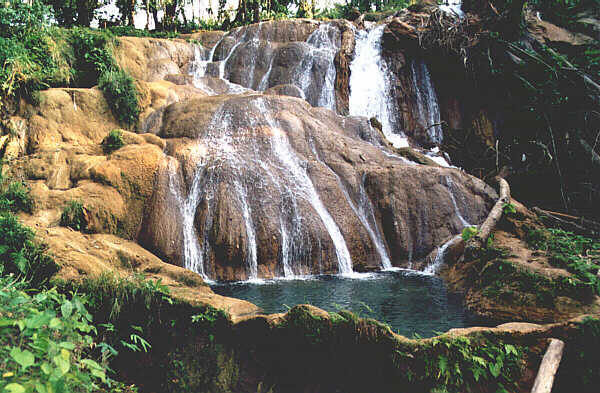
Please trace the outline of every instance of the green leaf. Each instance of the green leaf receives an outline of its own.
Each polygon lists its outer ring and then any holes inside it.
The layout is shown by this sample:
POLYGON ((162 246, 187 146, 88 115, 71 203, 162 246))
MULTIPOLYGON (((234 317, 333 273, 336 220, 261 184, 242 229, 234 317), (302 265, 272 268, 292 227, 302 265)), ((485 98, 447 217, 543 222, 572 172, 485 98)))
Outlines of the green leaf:
POLYGON ((69 350, 73 350, 75 349, 75 345, 71 342, 68 342, 67 341, 59 343, 59 347, 64 348, 69 350))
POLYGON ((43 384, 39 383, 37 383, 35 387, 37 392, 40 393, 48 393, 47 389, 46 388, 43 384))
POLYGON ((507 355, 511 354, 511 353, 515 355, 516 356, 518 356, 518 352, 515 346, 514 346, 510 344, 506 344, 505 347, 505 351, 507 355))
POLYGON ((13 326, 15 322, 14 320, 10 319, 0 319, 0 328, 9 326, 13 326))
POLYGON ((53 358, 53 362, 55 363, 58 368, 59 373, 59 377, 61 377, 69 371, 70 367, 70 361, 66 359, 62 355, 58 355, 53 358))
POLYGON ((70 301, 66 300, 61 306, 61 311, 62 315, 64 318, 68 318, 70 317, 73 310, 73 305, 70 301))
POLYGON ((34 364, 35 357, 31 352, 27 350, 21 351, 21 349, 15 346, 10 353, 11 357, 21 366, 24 371, 30 366, 34 364))
POLYGON ((25 393, 25 388, 21 385, 17 383, 11 383, 4 387, 4 389, 5 391, 11 393, 25 393))
POLYGON ((448 364, 448 360, 445 356, 441 355, 438 358, 438 369, 439 367, 438 379, 441 375, 445 375, 447 373, 448 367, 447 369, 448 364))
POLYGON ((489 366, 490 373, 491 373, 493 377, 497 378, 500 374, 502 365, 501 361, 497 363, 490 363, 489 366))
POLYGON ((52 370, 50 364, 45 362, 45 363, 42 364, 41 369, 44 374, 49 375, 51 374, 52 370))
POLYGON ((61 327, 62 322, 58 318, 54 318, 50 320, 49 327, 52 329, 57 329, 61 327))

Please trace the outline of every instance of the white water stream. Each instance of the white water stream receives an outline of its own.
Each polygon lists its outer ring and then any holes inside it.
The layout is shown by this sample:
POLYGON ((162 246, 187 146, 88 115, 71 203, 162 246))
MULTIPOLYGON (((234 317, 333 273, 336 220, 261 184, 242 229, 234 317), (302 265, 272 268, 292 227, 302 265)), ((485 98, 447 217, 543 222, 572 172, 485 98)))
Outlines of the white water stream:
POLYGON ((381 55, 381 39, 385 25, 380 25, 370 30, 358 30, 355 35, 356 41, 354 60, 350 63, 350 88, 349 111, 350 115, 359 116, 374 117, 381 122, 384 135, 397 148, 408 146, 408 141, 404 134, 399 131, 394 116, 395 108, 389 81, 390 74, 387 65, 381 55))

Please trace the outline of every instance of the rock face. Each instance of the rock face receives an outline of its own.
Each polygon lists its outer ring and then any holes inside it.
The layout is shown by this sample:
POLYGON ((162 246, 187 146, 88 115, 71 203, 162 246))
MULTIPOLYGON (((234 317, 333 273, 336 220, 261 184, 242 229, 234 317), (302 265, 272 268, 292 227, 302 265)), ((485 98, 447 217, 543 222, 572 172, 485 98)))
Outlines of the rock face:
POLYGON ((494 194, 484 184, 455 170, 415 165, 395 156, 365 118, 344 118, 326 109, 310 107, 305 101, 291 97, 252 94, 240 96, 223 96, 199 98, 171 105, 165 110, 159 136, 168 140, 169 163, 159 173, 152 202, 145 217, 140 240, 144 246, 171 261, 197 271, 212 279, 227 280, 315 273, 325 273, 377 269, 389 264, 406 267, 414 260, 421 259, 446 238, 463 230, 463 220, 476 223, 483 219, 494 194))

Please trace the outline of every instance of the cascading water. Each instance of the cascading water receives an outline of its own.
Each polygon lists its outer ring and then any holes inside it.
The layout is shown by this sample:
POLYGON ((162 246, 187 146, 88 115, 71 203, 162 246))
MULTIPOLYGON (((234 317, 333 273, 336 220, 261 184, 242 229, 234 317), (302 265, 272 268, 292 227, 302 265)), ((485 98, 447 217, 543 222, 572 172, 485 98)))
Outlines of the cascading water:
POLYGON ((421 125, 426 129, 426 133, 430 142, 437 144, 441 143, 443 139, 443 134, 441 124, 441 116, 436 93, 430 75, 427 65, 423 60, 413 60, 411 63, 411 75, 413 83, 413 87, 416 94, 417 114, 419 117, 421 125))
POLYGON ((313 32, 307 39, 307 43, 311 48, 310 54, 306 59, 306 65, 301 67, 302 71, 300 75, 300 86, 306 97, 311 83, 314 83, 311 74, 314 74, 313 69, 318 60, 326 65, 325 77, 318 97, 317 106, 324 107, 336 111, 335 94, 335 85, 336 71, 334 59, 340 45, 334 37, 339 37, 339 30, 333 26, 328 24, 320 24, 318 29, 313 32))
POLYGON ((398 129, 397 122, 394 116, 395 108, 388 76, 390 71, 381 55, 381 41, 385 25, 380 25, 370 30, 358 30, 355 35, 356 41, 354 58, 350 65, 350 87, 349 110, 350 115, 358 116, 375 117, 381 122, 384 135, 396 148, 408 146, 407 138, 398 129))
POLYGON ((242 209, 243 218, 247 236, 247 257, 248 275, 250 280, 257 279, 258 275, 257 250, 256 235, 252 218, 252 212, 247 200, 247 194, 246 190, 237 179, 234 182, 235 187, 242 209))
MULTIPOLYGON (((300 208, 300 200, 305 201, 314 211, 321 221, 333 244, 340 274, 349 274, 353 273, 350 253, 340 230, 320 198, 302 162, 292 149, 285 133, 281 131, 262 97, 252 97, 248 104, 255 106, 254 115, 246 115, 241 126, 241 117, 232 121, 232 116, 244 116, 238 113, 230 113, 224 104, 215 113, 207 129, 192 150, 199 153, 191 159, 197 162, 186 198, 178 197, 182 219, 184 246, 184 267, 202 274, 206 278, 210 278, 208 251, 211 247, 208 235, 212 221, 209 205, 204 218, 203 233, 199 234, 195 227, 198 206, 204 201, 208 203, 218 194, 219 184, 225 182, 233 192, 233 199, 245 230, 245 262, 247 278, 251 280, 258 278, 258 244, 255 218, 265 206, 274 203, 279 205, 281 240, 280 265, 285 277, 292 277, 303 273, 302 262, 308 257, 313 246, 306 241, 306 229, 300 208), (267 183, 274 186, 277 191, 266 199, 254 196, 267 183), (266 126, 270 130, 266 139, 261 132, 266 126)), ((182 188, 176 172, 171 173, 171 190, 182 188)))
POLYGON ((461 213, 454 195, 453 189, 454 185, 452 180, 449 176, 445 176, 444 179, 445 183, 446 183, 451 200, 454 207, 455 213, 457 217, 461 223, 463 227, 462 230, 463 228, 471 226, 464 218, 461 213))
POLYGON ((339 175, 328 165, 323 161, 318 152, 312 139, 310 145, 314 154, 320 162, 324 164, 335 177, 338 185, 342 191, 348 204, 359 219, 371 239, 376 250, 380 257, 383 270, 388 270, 392 269, 392 264, 375 219, 374 210, 371 202, 363 187, 364 178, 359 187, 358 204, 354 203, 347 189, 339 175))
POLYGON ((462 235, 458 235, 443 244, 442 246, 438 247, 437 253, 432 263, 426 267, 423 271, 423 273, 432 275, 438 272, 439 269, 445 260, 446 249, 462 235))
MULTIPOLYGON (((276 57, 276 51, 266 52, 261 44, 260 38, 263 34, 263 22, 256 28, 245 27, 226 35, 205 55, 205 50, 198 45, 196 49, 195 58, 190 71, 197 81, 204 77, 213 76, 225 80, 235 86, 243 87, 243 90, 237 89, 234 93, 241 93, 253 89, 264 91, 276 84, 293 84, 301 90, 304 98, 314 106, 324 107, 336 111, 335 89, 336 69, 334 59, 340 47, 341 33, 335 25, 327 23, 321 23, 308 37, 303 46, 303 55, 297 64, 291 64, 292 70, 288 76, 279 76, 279 79, 271 83, 270 79, 276 57), (243 56, 244 72, 239 85, 230 82, 231 76, 230 64, 236 56, 243 56), (220 61, 215 60, 217 53, 216 49, 226 37, 235 37, 235 43, 220 61), (271 56, 266 58, 268 66, 267 70, 262 73, 257 66, 256 59, 265 56, 271 56), (218 72, 210 71, 215 69, 214 64, 218 64, 218 72)), ((199 81, 196 86, 206 91, 206 86, 199 81)))
POLYGON ((444 0, 444 2, 440 5, 440 9, 448 13, 454 14, 461 18, 464 17, 464 13, 462 10, 462 0, 444 0))
MULTIPOLYGON (((200 191, 199 186, 199 176, 195 175, 187 198, 183 198, 180 192, 181 186, 178 180, 179 178, 176 174, 175 159, 170 159, 168 163, 170 190, 179 204, 182 219, 183 241, 183 264, 186 269, 199 273, 205 280, 208 279, 204 269, 203 257, 198 240, 198 235, 193 223, 196 207, 199 202, 200 191)), ((202 164, 199 163, 196 174, 202 173, 202 164)))
MULTIPOLYGON (((308 201, 320 217, 332 240, 334 245, 338 261, 338 271, 342 274, 350 274, 353 272, 350 254, 342 234, 339 228, 322 202, 311 180, 290 146, 286 136, 281 131, 271 136, 270 140, 273 153, 283 165, 289 177, 293 182, 295 189, 299 196, 308 201)), ((257 99, 254 102, 263 114, 270 127, 275 130, 279 129, 272 118, 270 116, 263 99, 257 99)))

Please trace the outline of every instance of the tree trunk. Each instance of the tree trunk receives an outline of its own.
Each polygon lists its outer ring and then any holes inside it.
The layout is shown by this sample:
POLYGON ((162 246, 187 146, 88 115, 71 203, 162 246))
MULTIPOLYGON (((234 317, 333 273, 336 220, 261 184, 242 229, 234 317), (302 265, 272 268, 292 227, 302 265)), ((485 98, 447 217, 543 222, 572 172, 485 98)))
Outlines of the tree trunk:
POLYGON ((136 4, 136 0, 131 0, 129 1, 128 12, 128 25, 130 26, 134 26, 134 19, 136 4))
POLYGON ((90 12, 87 0, 78 0, 77 3, 77 25, 87 27, 89 27, 91 23, 90 12))
POLYGON ((146 12, 146 24, 145 28, 147 31, 149 30, 150 16, 149 0, 145 0, 146 12))
POLYGON ((531 393, 551 393, 553 382, 561 360, 564 348, 564 342, 560 340, 552 338, 545 354, 543 358, 537 375, 531 393))
POLYGON ((511 199, 510 192, 510 188, 507 181, 500 177, 496 177, 495 179, 499 184, 499 198, 486 219, 480 227, 478 231, 467 243, 465 249, 465 259, 470 260, 477 259, 480 255, 480 250, 486 247, 487 240, 501 218, 503 213, 503 208, 504 204, 509 203, 511 199))

